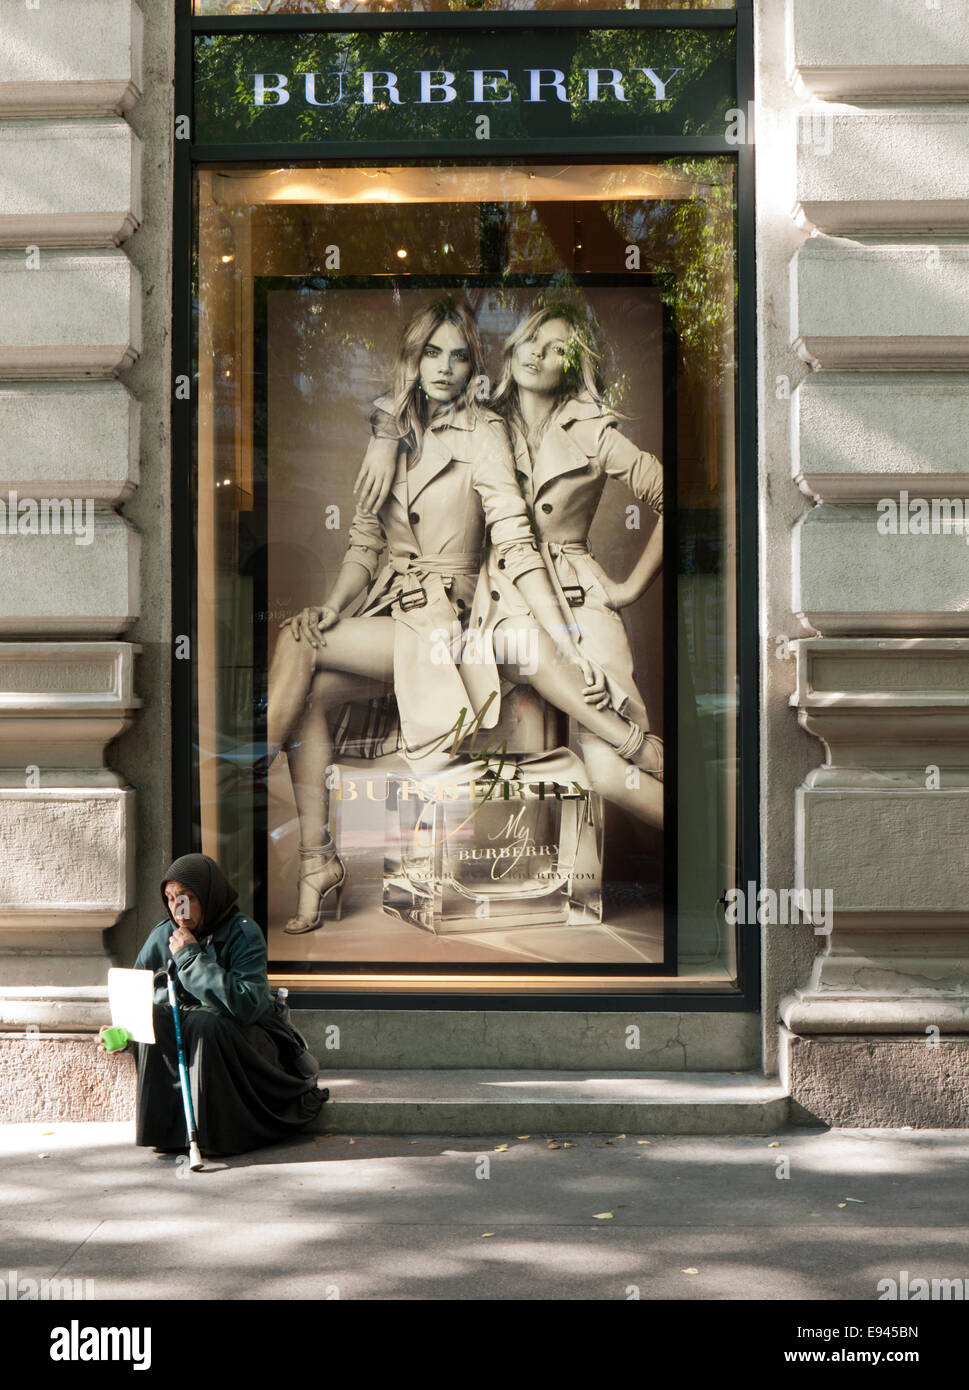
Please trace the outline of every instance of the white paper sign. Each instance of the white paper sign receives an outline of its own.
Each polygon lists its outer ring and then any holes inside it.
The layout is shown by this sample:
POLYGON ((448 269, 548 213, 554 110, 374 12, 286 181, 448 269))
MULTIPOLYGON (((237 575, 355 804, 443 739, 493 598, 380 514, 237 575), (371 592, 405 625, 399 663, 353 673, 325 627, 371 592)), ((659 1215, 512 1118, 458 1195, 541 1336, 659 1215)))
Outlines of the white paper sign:
POLYGON ((144 1043, 155 1043, 152 1014, 153 996, 153 971, 115 968, 110 968, 108 974, 109 1003, 113 1025, 124 1028, 134 1040, 144 1043))

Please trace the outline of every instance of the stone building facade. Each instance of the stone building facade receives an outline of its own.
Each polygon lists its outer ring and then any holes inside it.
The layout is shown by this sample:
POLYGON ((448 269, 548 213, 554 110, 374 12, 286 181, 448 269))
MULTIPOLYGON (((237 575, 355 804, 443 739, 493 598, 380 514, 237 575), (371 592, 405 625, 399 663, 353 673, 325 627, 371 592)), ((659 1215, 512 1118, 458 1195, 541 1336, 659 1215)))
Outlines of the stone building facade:
MULTIPOLYGON (((762 0, 754 6, 755 100, 743 135, 756 149, 760 690, 741 692, 761 709, 761 885, 831 889, 836 913, 829 937, 806 925, 762 927, 762 997, 758 1013, 638 1009, 629 1015, 520 1008, 496 1021, 484 1006, 462 1011, 343 1007, 304 1017, 311 1039, 334 1017, 344 1022, 344 1067, 450 1066, 678 1074, 652 1127, 768 1128, 790 1113, 840 1125, 964 1125, 969 1084, 969 977, 963 864, 969 825, 969 641, 965 533, 882 527, 884 499, 969 501, 966 425, 969 420, 969 175, 964 157, 969 86, 969 9, 954 0, 762 0), (617 1039, 617 1024, 640 1026, 646 1042, 631 1055, 617 1039), (750 1085, 748 1109, 730 1103, 738 1071, 750 1085)), ((173 853, 173 755, 172 481, 174 210, 176 12, 173 0, 0 0, 0 498, 8 507, 83 499, 61 526, 0 535, 0 1102, 7 1119, 122 1117, 131 1103, 131 1074, 96 1057, 90 1037, 106 1019, 106 969, 129 962, 159 913, 158 874, 173 853)))

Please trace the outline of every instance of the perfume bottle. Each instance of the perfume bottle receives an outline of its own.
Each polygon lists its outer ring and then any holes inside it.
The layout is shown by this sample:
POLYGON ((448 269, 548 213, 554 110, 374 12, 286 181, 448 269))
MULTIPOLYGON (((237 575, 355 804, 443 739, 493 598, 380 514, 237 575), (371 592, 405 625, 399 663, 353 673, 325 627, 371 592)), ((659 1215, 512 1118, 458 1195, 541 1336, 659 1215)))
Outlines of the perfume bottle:
POLYGON ((565 775, 582 766, 569 754, 571 760, 538 758, 499 770, 465 758, 461 769, 438 782, 420 783, 406 777, 396 778, 396 799, 388 798, 390 852, 385 863, 383 910, 439 935, 539 926, 567 926, 600 922, 602 909, 602 799, 584 783, 584 768, 577 777, 565 775))

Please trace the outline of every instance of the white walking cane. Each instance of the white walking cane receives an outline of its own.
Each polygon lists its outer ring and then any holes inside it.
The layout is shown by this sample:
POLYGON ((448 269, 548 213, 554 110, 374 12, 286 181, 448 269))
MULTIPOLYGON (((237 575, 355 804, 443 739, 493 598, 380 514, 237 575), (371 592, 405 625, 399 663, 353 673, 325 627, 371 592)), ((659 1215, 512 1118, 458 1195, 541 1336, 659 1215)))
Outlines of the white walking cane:
POLYGON ((174 1022, 179 1077, 185 1115, 189 1145, 190 1171, 197 1171, 203 1168, 203 1160, 199 1149, 197 1128, 186 1063, 181 1029, 179 1008, 175 987, 176 970, 174 960, 169 960, 166 972, 167 989, 174 1022))

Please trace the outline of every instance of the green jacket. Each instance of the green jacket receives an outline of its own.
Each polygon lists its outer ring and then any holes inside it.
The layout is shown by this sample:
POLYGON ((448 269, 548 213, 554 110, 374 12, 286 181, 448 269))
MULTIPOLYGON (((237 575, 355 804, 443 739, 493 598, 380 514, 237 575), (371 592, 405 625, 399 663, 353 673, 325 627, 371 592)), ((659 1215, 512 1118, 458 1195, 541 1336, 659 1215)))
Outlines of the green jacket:
MULTIPOLYGON (((272 1007, 267 975, 267 952, 264 937, 254 922, 236 909, 196 944, 184 946, 174 954, 178 982, 177 993, 181 1002, 218 1008, 242 1023, 252 1023, 272 1007)), ((165 970, 172 957, 167 944, 175 926, 170 919, 158 924, 152 931, 135 961, 135 969, 165 970)), ((163 986, 155 990, 155 1003, 167 1003, 167 989, 163 986)))

